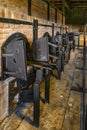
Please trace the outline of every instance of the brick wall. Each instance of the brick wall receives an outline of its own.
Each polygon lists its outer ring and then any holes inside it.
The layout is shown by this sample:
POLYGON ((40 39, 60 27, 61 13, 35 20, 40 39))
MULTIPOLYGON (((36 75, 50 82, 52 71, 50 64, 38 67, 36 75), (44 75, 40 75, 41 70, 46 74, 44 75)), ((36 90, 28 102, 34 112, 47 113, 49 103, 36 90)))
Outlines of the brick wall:
POLYGON ((57 16, 57 21, 59 25, 62 25, 62 13, 61 15, 58 11, 57 16))
POLYGON ((68 25, 69 29, 67 29, 71 32, 79 32, 79 26, 68 25))
MULTIPOLYGON (((22 17, 26 17, 27 14, 28 16, 28 0, 21 0, 23 1, 19 0, 1 0, 0 3, 0 8, 4 8, 2 9, 4 10, 0 9, 0 16, 2 15, 3 17, 7 17, 8 14, 9 16, 14 18, 14 16, 15 14, 18 19, 20 16, 21 13, 22 15, 22 17), (11 11, 12 11, 16 13, 12 14, 12 12, 11 11), (11 10, 9 11, 7 10, 11 10)), ((47 18, 47 3, 42 0, 32 0, 31 3, 31 15, 35 17, 41 18, 46 20, 47 18)), ((50 21, 56 22, 55 21, 55 9, 51 7, 50 8, 50 13, 49 11, 50 17, 50 21)), ((62 24, 62 14, 57 11, 57 21, 60 23, 58 24, 62 24)))
POLYGON ((41 0, 32 0, 31 8, 31 12, 32 16, 39 17, 37 18, 47 19, 47 6, 46 2, 45 2, 41 0))
POLYGON ((50 35, 52 35, 52 28, 48 27, 44 28, 45 27, 39 27, 38 30, 38 37, 42 37, 45 32, 49 32, 50 35))
POLYGON ((55 22, 55 9, 51 7, 50 8, 50 21, 55 22))
POLYGON ((28 1, 29 0, 0 0, 0 7, 6 8, 11 10, 15 10, 13 11, 26 14, 28 14, 28 3, 27 5, 28 1))
POLYGON ((63 25, 65 25, 65 16, 63 16, 63 25))

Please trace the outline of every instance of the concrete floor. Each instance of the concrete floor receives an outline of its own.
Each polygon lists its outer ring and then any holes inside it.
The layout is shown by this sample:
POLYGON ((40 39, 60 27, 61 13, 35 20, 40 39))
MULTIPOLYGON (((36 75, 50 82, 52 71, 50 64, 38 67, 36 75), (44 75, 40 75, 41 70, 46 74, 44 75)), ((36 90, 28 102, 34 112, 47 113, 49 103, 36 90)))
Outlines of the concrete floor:
MULTIPOLYGON (((40 116, 40 126, 39 128, 35 128, 35 127, 29 124, 28 116, 29 117, 32 119, 33 104, 26 104, 26 106, 22 105, 21 112, 22 114, 20 119, 17 114, 13 113, 10 117, 8 117, 2 122, 0 126, 0 130, 79 130, 80 116, 80 93, 74 92, 75 91, 70 91, 71 87, 76 87, 75 82, 72 81, 72 77, 75 75, 76 57, 78 53, 77 49, 76 51, 71 53, 71 60, 70 58, 69 64, 65 65, 65 70, 63 74, 62 75, 61 81, 57 81, 55 78, 51 77, 51 81, 50 100, 50 104, 43 104, 41 101, 40 116)), ((77 78, 79 83, 81 80, 77 78)), ((42 95, 44 95, 44 92, 42 92, 42 95)), ((76 73, 78 76, 77 72, 76 73)), ((43 89, 43 84, 42 87, 43 89)), ((20 113, 19 114, 20 116, 20 113)))

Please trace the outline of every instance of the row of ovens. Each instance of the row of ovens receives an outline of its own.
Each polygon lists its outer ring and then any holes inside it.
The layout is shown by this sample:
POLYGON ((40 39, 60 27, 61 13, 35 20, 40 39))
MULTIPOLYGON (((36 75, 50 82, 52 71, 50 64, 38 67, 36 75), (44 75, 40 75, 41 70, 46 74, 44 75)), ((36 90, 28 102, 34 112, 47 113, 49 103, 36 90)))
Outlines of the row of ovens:
MULTIPOLYGON (((50 77, 53 76, 58 80, 62 79, 61 78, 61 74, 64 70, 64 65, 70 60, 70 56, 71 50, 75 50, 74 32, 68 33, 67 31, 65 34, 61 34, 57 31, 55 36, 53 31, 52 36, 48 33, 50 32, 45 32, 42 37, 38 38, 38 27, 37 29, 38 23, 35 19, 34 23, 36 27, 33 32, 33 42, 31 47, 26 37, 23 33, 19 32, 17 32, 8 37, 8 39, 3 43, 1 52, 2 68, 2 78, 3 82, 6 78, 13 77, 15 78, 9 86, 10 87, 9 92, 9 114, 11 111, 13 107, 11 103, 18 94, 17 103, 17 108, 22 102, 27 101, 23 98, 27 98, 27 96, 22 97, 28 93, 29 91, 28 96, 29 98, 29 93, 32 98, 33 106, 33 119, 32 124, 38 127, 39 126, 40 108, 40 99, 41 101, 40 92, 40 85, 44 80, 45 82, 45 87, 44 92, 43 103, 49 103, 50 95, 50 77), (16 88, 15 86, 16 83, 16 88)), ((30 100, 31 99, 29 99, 26 100, 30 100)))

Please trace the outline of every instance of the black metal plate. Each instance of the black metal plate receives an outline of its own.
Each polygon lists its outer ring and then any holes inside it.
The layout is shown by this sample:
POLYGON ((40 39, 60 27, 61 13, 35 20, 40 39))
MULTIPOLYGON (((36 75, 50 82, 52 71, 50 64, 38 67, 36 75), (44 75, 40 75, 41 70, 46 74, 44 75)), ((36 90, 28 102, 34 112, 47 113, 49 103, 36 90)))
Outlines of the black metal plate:
POLYGON ((38 61, 48 62, 49 60, 49 52, 48 39, 47 37, 41 37, 43 38, 36 39, 33 43, 33 60, 38 61))
POLYGON ((62 36, 63 35, 59 34, 55 36, 55 40, 58 45, 62 45, 63 41, 62 40, 62 36))

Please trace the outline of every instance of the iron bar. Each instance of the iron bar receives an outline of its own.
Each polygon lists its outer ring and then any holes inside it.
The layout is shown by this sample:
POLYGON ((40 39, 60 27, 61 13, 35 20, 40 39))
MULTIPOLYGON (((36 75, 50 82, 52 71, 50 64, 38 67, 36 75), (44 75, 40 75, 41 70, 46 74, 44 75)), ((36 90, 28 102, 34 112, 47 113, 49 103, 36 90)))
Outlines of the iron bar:
POLYGON ((54 36, 54 22, 52 25, 52 39, 54 36))
POLYGON ((37 39, 38 37, 38 20, 34 20, 33 23, 33 41, 37 39))
POLYGON ((34 83, 33 87, 33 91, 34 95, 33 93, 34 99, 33 98, 34 102, 34 112, 33 115, 34 113, 33 117, 35 126, 38 127, 39 126, 39 122, 40 112, 40 88, 39 83, 34 83))
POLYGON ((28 15, 32 16, 31 15, 31 8, 32 0, 28 0, 28 15))
POLYGON ((48 103, 49 103, 50 99, 49 101, 50 95, 50 71, 48 70, 46 70, 47 75, 45 79, 45 102, 48 103))
POLYGON ((50 6, 48 2, 47 4, 47 18, 48 22, 50 18, 50 6))
MULTIPOLYGON (((26 20, 27 21, 22 20, 18 20, 9 18, 0 18, 0 22, 3 23, 1 22, 5 23, 14 24, 18 24, 29 25, 33 25, 33 22, 30 22, 26 20)), ((50 24, 46 24, 38 23, 38 26, 47 27, 52 27, 52 25, 50 24)), ((53 26, 56 28, 65 28, 62 26, 53 26)))
POLYGON ((55 9, 55 21, 57 24, 57 9, 55 9))
POLYGON ((0 22, 13 24, 20 24, 29 25, 33 25, 33 22, 26 21, 13 19, 9 18, 0 18, 0 22))

